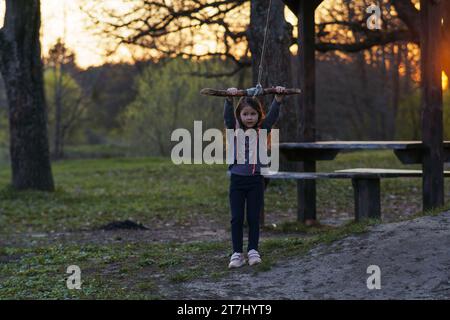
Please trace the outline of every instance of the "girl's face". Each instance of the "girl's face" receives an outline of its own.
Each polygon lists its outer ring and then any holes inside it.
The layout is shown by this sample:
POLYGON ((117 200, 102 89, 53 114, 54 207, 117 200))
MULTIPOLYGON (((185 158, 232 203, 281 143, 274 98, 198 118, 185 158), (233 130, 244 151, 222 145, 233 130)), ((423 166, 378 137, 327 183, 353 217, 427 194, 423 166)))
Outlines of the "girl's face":
POLYGON ((258 120, 258 114, 256 110, 249 106, 245 106, 241 111, 240 113, 240 117, 242 122, 247 128, 251 128, 255 126, 257 124, 258 120))

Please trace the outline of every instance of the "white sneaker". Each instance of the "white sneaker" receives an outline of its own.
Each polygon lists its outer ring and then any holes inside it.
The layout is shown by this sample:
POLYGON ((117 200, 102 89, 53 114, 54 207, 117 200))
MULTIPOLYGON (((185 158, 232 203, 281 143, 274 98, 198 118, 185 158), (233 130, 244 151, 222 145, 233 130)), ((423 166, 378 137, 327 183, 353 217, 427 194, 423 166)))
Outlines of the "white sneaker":
POLYGON ((261 263, 262 261, 260 255, 256 250, 253 249, 248 252, 248 256, 249 264, 250 266, 261 263))
POLYGON ((237 268, 241 267, 246 263, 243 253, 240 253, 236 252, 232 254, 229 265, 229 268, 237 268))

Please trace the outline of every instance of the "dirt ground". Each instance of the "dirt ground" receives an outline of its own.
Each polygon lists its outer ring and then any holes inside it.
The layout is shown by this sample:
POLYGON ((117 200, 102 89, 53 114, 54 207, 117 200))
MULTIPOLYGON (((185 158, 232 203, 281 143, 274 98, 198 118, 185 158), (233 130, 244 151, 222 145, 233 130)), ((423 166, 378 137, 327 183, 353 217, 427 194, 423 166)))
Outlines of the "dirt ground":
POLYGON ((450 211, 436 216, 427 216, 408 221, 377 225, 365 234, 347 237, 328 246, 324 244, 313 249, 305 256, 294 259, 287 260, 280 257, 275 267, 266 272, 254 273, 237 270, 221 280, 207 281, 201 280, 180 284, 175 287, 166 287, 165 296, 175 299, 450 299, 450 211), (381 289, 367 289, 367 279, 372 275, 366 272, 369 265, 377 265, 380 269, 381 289))

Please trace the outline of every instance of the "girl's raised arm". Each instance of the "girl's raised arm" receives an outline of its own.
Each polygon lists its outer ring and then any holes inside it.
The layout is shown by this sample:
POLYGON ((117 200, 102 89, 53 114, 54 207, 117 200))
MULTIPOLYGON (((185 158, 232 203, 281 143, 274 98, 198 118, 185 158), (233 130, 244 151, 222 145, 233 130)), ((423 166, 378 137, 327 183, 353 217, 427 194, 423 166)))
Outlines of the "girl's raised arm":
MULTIPOLYGON (((270 130, 274 124, 275 124, 279 117, 279 112, 280 106, 282 102, 283 96, 278 96, 276 95, 272 103, 268 113, 261 126, 262 129, 266 129, 270 131, 270 130)), ((283 87, 277 87, 276 86, 277 90, 281 91, 285 88, 283 87)))
MULTIPOLYGON (((231 97, 226 97, 224 107, 224 123, 226 128, 229 129, 235 129, 235 124, 236 122, 234 113, 233 98, 231 97)), ((234 90, 238 90, 235 88, 230 88, 226 90, 230 92, 231 94, 234 90)))
POLYGON ((234 129, 235 125, 235 118, 234 113, 233 100, 228 98, 225 99, 224 108, 224 123, 226 128, 229 129, 234 129))

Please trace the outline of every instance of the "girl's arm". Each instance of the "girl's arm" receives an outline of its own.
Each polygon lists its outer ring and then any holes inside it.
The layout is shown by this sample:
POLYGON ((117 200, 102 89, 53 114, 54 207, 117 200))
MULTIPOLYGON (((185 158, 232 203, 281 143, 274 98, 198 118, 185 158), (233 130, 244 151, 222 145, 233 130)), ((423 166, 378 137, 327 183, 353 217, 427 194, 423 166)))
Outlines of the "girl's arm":
MULTIPOLYGON (((275 95, 274 99, 268 113, 261 126, 261 128, 266 129, 269 131, 279 118, 279 110, 283 99, 283 95, 275 95)), ((279 91, 277 92, 281 92, 286 88, 279 86, 275 87, 279 91)))
POLYGON ((234 129, 235 127, 235 120, 234 111, 233 102, 232 98, 228 98, 228 96, 225 100, 224 109, 224 123, 226 128, 229 129, 234 129))
POLYGON ((262 129, 265 129, 270 130, 274 124, 275 124, 279 117, 279 111, 281 104, 281 102, 279 102, 274 98, 268 113, 261 126, 262 129))
MULTIPOLYGON (((229 96, 227 96, 225 100, 224 109, 224 123, 226 128, 229 129, 235 129, 236 119, 235 119, 233 103, 233 98, 229 96)), ((237 90, 236 88, 228 88, 227 91, 231 94, 235 94, 237 90)))

